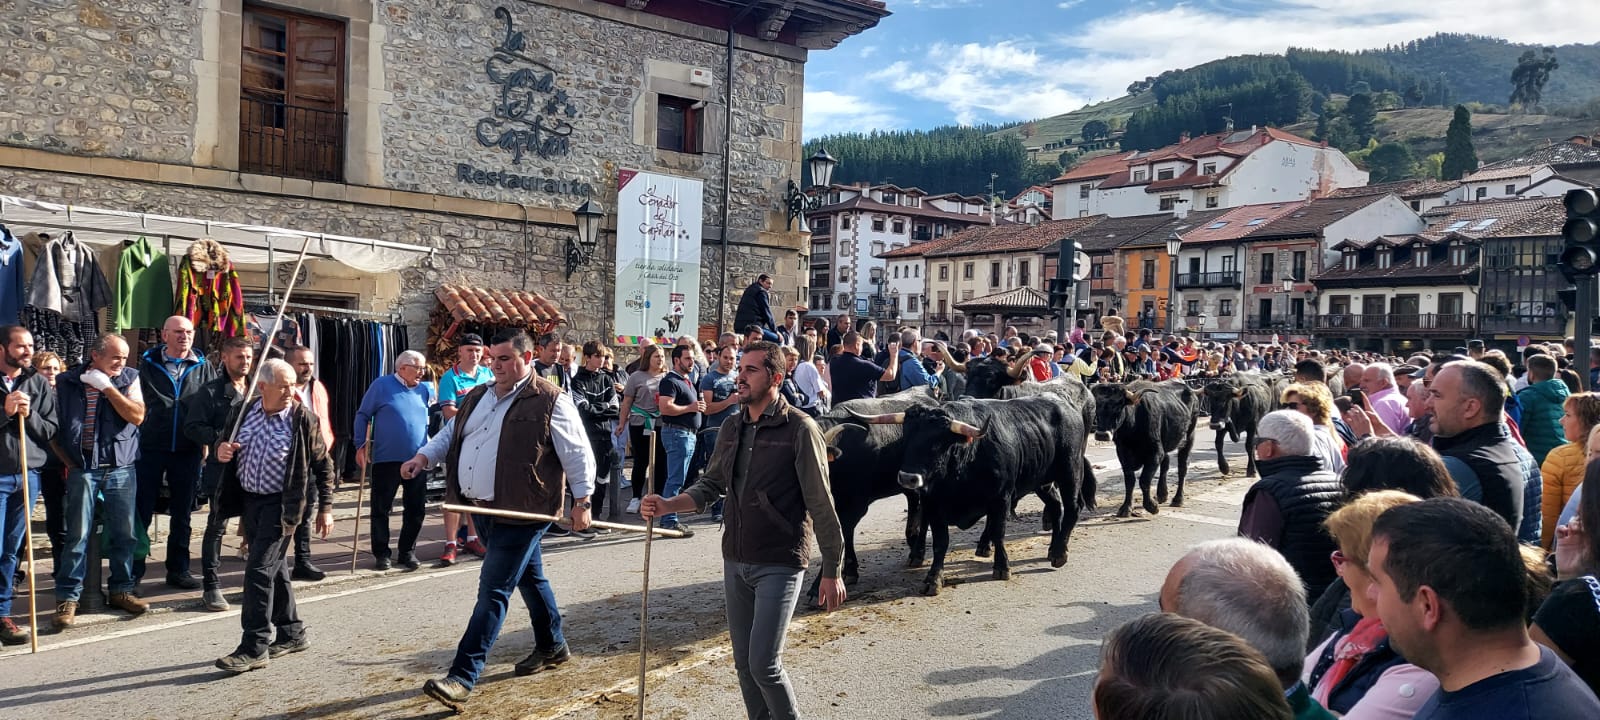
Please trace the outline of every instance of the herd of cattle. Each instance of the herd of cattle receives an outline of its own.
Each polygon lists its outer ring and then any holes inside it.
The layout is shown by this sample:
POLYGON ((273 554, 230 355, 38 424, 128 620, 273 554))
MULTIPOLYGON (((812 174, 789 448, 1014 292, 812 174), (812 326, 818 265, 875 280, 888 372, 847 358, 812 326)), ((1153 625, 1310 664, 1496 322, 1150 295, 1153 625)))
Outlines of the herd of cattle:
POLYGON ((1212 380, 1199 391, 1183 381, 1104 383, 1088 387, 1067 376, 1046 383, 1023 383, 998 359, 968 362, 964 397, 941 402, 920 389, 842 403, 818 419, 828 448, 832 492, 846 543, 842 578, 852 586, 860 576, 853 535, 872 502, 899 495, 907 499, 905 537, 910 550, 907 567, 920 567, 926 561, 926 539, 931 530, 934 557, 920 591, 933 596, 941 589, 951 526, 968 529, 984 521, 976 555, 993 558, 993 578, 1003 580, 1011 577, 1004 537, 1018 501, 1031 492, 1044 502, 1043 526, 1051 533, 1048 556, 1053 568, 1066 565, 1069 539, 1081 511, 1095 508, 1097 482, 1085 453, 1089 435, 1114 442, 1124 478, 1124 498, 1116 516, 1130 516, 1136 480, 1145 512, 1155 514, 1168 499, 1167 480, 1170 454, 1177 452, 1177 480, 1170 506, 1181 507, 1188 460, 1199 415, 1210 415, 1220 470, 1229 473, 1223 449, 1224 436, 1246 438, 1247 475, 1255 476, 1254 439, 1258 420, 1273 408, 1288 378, 1247 373, 1212 380), (1159 469, 1157 496, 1152 502, 1149 484, 1159 469))

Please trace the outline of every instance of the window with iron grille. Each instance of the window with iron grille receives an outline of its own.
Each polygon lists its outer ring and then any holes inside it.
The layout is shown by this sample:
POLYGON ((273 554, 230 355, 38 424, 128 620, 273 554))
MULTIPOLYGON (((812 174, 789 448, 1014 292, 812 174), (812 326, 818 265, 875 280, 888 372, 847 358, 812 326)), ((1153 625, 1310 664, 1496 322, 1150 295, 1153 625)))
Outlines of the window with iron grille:
POLYGON ((345 25, 339 21, 249 5, 245 6, 242 19, 242 52, 240 74, 240 171, 331 182, 342 182, 346 116, 344 107, 345 25))

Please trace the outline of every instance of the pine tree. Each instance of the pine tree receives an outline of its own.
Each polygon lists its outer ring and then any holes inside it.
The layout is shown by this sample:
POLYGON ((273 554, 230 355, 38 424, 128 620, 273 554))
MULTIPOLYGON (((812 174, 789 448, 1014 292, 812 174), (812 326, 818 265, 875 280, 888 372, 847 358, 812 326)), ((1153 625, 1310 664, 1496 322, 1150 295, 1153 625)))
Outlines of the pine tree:
POLYGON ((1472 139, 1471 114, 1463 105, 1456 105, 1453 118, 1447 129, 1445 155, 1441 171, 1443 180, 1457 180, 1476 169, 1479 164, 1472 139))
POLYGON ((1359 144, 1365 145, 1372 139, 1376 132, 1376 107, 1372 97, 1364 92, 1350 96, 1343 114, 1348 120, 1359 144))

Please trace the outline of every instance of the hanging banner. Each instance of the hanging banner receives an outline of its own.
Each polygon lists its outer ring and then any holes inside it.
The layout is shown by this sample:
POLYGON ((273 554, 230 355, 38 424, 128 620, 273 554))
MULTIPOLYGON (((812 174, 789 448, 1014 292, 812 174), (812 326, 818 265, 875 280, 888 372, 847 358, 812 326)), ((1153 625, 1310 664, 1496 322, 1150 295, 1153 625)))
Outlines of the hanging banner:
POLYGON ((636 345, 647 336, 661 343, 673 342, 681 335, 694 336, 698 329, 703 205, 703 181, 626 169, 619 171, 617 213, 616 288, 614 311, 615 344, 636 345))

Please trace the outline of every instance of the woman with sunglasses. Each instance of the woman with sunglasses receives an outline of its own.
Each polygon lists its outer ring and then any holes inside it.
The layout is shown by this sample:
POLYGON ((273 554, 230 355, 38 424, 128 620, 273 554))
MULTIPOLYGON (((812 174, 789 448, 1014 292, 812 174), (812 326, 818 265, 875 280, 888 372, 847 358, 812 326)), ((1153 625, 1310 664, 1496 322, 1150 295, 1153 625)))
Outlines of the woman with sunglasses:
POLYGON ((1367 565, 1373 526, 1379 515, 1390 508, 1421 501, 1416 495, 1387 489, 1360 496, 1325 519, 1324 526, 1340 548, 1332 553, 1331 561, 1339 577, 1350 587, 1351 607, 1340 612, 1339 631, 1308 654, 1303 680, 1315 699, 1329 710, 1348 720, 1398 719, 1412 717, 1435 692, 1440 684, 1434 675, 1408 662, 1390 643, 1388 633, 1378 616, 1376 605, 1367 592, 1374 580, 1367 565))

